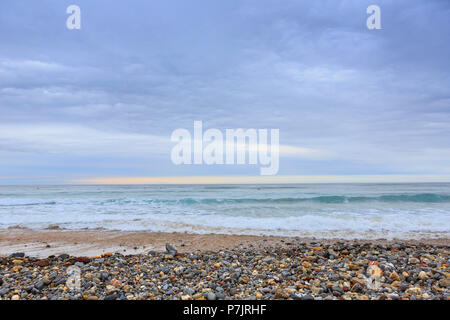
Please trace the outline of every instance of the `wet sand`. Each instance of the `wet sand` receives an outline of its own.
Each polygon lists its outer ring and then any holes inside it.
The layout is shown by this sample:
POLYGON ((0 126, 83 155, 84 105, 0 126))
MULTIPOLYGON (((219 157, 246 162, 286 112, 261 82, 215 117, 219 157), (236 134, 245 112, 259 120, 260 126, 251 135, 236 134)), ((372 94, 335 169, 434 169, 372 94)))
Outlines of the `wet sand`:
POLYGON ((402 240, 398 239, 392 240, 381 239, 375 240, 358 240, 324 239, 266 236, 229 235, 217 234, 197 234, 150 232, 132 232, 97 230, 78 230, 74 231, 61 229, 53 230, 33 230, 18 228, 0 230, 0 255, 8 255, 15 252, 23 252, 30 256, 42 258, 52 255, 69 254, 75 256, 95 256, 107 252, 127 254, 138 254, 150 251, 165 252, 165 244, 169 243, 176 247, 178 251, 182 253, 198 251, 216 251, 228 249, 245 248, 279 247, 299 243, 311 243, 330 244, 338 242, 351 243, 374 243, 379 244, 394 243, 419 244, 445 246, 450 246, 450 239, 446 238, 431 239, 427 238, 416 240, 402 240))

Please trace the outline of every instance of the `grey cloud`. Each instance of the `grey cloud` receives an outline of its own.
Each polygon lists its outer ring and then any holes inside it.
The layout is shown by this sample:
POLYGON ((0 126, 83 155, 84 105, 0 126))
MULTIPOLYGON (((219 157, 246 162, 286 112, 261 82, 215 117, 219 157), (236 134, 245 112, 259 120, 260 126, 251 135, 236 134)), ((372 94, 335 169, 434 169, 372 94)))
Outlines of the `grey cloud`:
MULTIPOLYGON (((450 8, 449 1, 377 1, 382 10, 382 30, 369 31, 365 26, 365 8, 374 1, 247 1, 145 2, 77 1, 82 9, 82 31, 65 30, 65 9, 72 1, 3 1, 0 5, 0 126, 15 125, 39 127, 48 123, 89 128, 101 132, 114 132, 118 134, 169 137, 172 130, 182 127, 192 128, 193 120, 203 120, 206 127, 227 128, 246 127, 280 128, 282 144, 330 151, 334 155, 327 160, 307 161, 291 158, 282 162, 280 173, 289 174, 328 171, 352 173, 393 172, 448 172, 448 146, 450 114, 450 45, 448 41, 450 8)), ((201 173, 201 168, 174 169, 162 159, 137 157, 127 165, 131 172, 138 172, 139 162, 158 163, 152 174, 162 174, 161 170, 180 174, 201 173)), ((92 173, 99 169, 101 156, 85 155, 82 161, 92 161, 92 173)), ((18 143, 8 149, 21 150, 27 146, 18 143)), ((61 158, 54 158, 54 163, 63 165, 61 158)))

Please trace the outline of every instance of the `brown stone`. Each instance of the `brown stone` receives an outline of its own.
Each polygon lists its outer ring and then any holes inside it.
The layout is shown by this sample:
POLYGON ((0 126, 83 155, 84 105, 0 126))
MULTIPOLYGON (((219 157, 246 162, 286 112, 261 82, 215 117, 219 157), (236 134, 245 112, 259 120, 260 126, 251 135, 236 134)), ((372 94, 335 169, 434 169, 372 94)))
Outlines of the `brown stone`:
POLYGON ((349 265, 349 269, 352 270, 359 270, 361 267, 355 264, 351 263, 349 265))
POLYGON ((275 291, 275 298, 281 299, 279 298, 285 298, 285 299, 289 298, 289 294, 287 292, 280 288, 277 288, 275 291))
POLYGON ((17 265, 12 268, 13 272, 19 272, 22 268, 22 266, 18 265, 17 265))
POLYGON ((418 287, 411 287, 413 288, 409 288, 404 292, 409 295, 414 294, 412 295, 417 295, 421 293, 421 289, 418 287))
POLYGON ((121 286, 122 284, 122 282, 121 281, 116 279, 112 279, 110 282, 111 285, 117 287, 117 286, 121 286))
POLYGON ((448 278, 444 278, 439 280, 439 285, 442 287, 450 287, 450 279, 448 278))
POLYGON ((35 263, 40 267, 45 267, 49 265, 50 264, 49 260, 46 259, 40 260, 35 263))
POLYGON ((396 287, 400 287, 401 283, 400 281, 396 280, 397 281, 393 281, 391 284, 391 286, 396 287))
POLYGON ((395 271, 391 273, 389 277, 391 278, 389 279, 396 281, 394 280, 399 280, 400 278, 397 272, 395 272, 395 271))
POLYGON ((88 263, 90 262, 90 258, 88 257, 76 257, 76 259, 75 259, 77 262, 88 263))
POLYGON ((366 284, 364 280, 359 278, 353 277, 351 280, 352 283, 358 283, 363 286, 365 286, 365 284, 366 284))
POLYGON ((420 280, 424 281, 428 279, 428 274, 427 276, 426 272, 422 271, 421 270, 418 276, 418 277, 420 280))

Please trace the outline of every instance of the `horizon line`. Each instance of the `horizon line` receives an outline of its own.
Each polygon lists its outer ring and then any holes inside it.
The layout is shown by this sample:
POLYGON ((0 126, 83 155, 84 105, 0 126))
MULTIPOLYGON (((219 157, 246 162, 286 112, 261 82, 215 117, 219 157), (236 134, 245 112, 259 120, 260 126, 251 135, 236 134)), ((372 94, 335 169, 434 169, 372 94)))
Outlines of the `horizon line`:
POLYGON ((289 175, 267 176, 190 176, 156 177, 102 177, 72 180, 71 182, 76 184, 123 185, 163 184, 258 184, 284 184, 307 183, 428 183, 450 182, 450 175, 422 175, 379 174, 375 175, 289 175))

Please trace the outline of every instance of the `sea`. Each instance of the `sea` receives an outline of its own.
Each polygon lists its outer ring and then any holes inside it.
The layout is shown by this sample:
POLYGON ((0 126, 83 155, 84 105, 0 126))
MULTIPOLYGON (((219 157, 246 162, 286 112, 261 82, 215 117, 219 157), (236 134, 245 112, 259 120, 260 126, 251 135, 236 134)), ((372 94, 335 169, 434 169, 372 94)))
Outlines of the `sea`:
POLYGON ((84 185, 0 186, 0 229, 15 228, 44 229, 63 229, 78 230, 83 229, 106 230, 144 231, 260 235, 270 235, 300 237, 358 239, 393 239, 450 238, 450 183, 380 184, 349 184, 217 185, 84 185))

